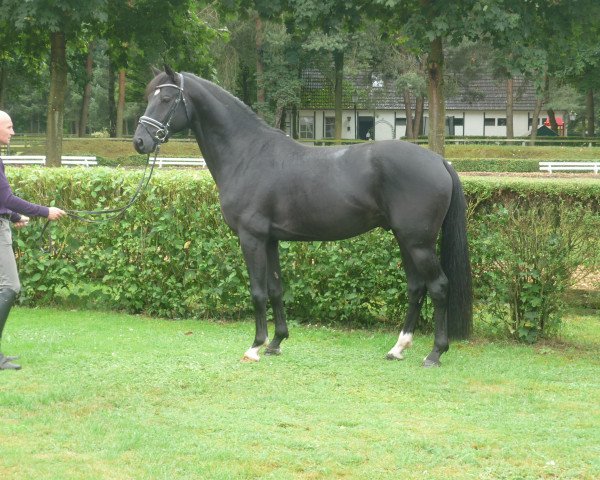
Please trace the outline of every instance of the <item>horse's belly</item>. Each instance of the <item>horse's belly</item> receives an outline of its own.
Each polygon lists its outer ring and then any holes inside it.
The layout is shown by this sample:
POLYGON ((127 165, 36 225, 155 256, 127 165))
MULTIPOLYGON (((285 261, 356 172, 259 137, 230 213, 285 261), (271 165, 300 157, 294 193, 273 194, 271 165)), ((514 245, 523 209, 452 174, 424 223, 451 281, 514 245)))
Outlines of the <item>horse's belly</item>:
POLYGON ((359 235, 377 227, 385 227, 386 220, 378 213, 357 210, 341 212, 337 211, 330 206, 324 205, 317 209, 300 211, 295 214, 285 218, 277 219, 272 223, 271 235, 280 240, 291 240, 306 241, 319 240, 328 241, 339 240, 359 235))

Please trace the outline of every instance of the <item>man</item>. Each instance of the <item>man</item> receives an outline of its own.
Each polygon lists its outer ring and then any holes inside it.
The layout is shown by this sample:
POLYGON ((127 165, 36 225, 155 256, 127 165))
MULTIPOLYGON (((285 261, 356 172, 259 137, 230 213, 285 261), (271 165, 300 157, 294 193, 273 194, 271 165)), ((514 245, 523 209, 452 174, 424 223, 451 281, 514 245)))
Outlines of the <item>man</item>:
MULTIPOLYGON (((0 344, 2 337, 2 333, 12 306, 20 289, 20 284, 15 257, 12 248, 12 240, 10 222, 14 224, 15 228, 21 228, 27 225, 30 216, 44 217, 54 221, 67 214, 57 207, 47 207, 30 203, 14 195, 6 178, 4 165, 0 158, 0 344)), ((0 110, 0 144, 8 145, 14 133, 13 126, 10 116, 5 112, 0 110)), ((12 362, 19 357, 11 357, 3 355, 0 349, 0 370, 18 370, 22 367, 12 362)))

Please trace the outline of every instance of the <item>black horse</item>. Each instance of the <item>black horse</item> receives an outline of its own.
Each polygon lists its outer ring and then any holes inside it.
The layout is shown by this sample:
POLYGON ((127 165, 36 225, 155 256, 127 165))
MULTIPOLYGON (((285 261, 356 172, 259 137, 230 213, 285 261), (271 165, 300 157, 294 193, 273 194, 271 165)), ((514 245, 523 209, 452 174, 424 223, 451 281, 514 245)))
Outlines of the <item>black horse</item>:
POLYGON ((213 83, 188 73, 179 74, 166 67, 165 72, 155 71, 156 76, 147 86, 148 106, 135 132, 134 147, 140 153, 151 153, 173 133, 189 128, 193 131, 208 167, 218 187, 222 211, 226 222, 238 236, 249 274, 251 294, 255 310, 256 334, 251 348, 246 351, 243 359, 258 361, 261 347, 266 346, 265 354, 279 354, 281 341, 289 337, 282 298, 282 283, 278 247, 279 241, 339 240, 359 235, 377 227, 392 231, 399 245, 408 284, 408 312, 397 342, 387 355, 388 359, 403 359, 402 351, 410 345, 425 295, 428 291, 434 306, 435 337, 433 350, 424 360, 424 366, 439 365, 440 356, 449 349, 449 338, 466 338, 470 333, 472 322, 471 274, 466 233, 466 204, 461 183, 454 169, 439 155, 410 143, 394 140, 339 147, 316 147, 302 145, 262 121, 242 102, 213 83), (268 299, 274 310, 275 335, 269 344, 266 311, 268 299), (441 264, 436 254, 436 239, 441 229, 441 264))

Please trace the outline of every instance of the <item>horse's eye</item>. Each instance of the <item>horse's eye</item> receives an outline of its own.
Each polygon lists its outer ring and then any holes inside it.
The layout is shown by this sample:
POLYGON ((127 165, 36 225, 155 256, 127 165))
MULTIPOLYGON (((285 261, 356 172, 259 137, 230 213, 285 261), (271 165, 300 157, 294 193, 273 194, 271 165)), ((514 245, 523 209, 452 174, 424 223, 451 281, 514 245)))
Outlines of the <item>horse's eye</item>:
POLYGON ((169 102, 171 101, 171 97, 169 96, 164 96, 161 98, 161 102, 165 102, 163 103, 169 102))

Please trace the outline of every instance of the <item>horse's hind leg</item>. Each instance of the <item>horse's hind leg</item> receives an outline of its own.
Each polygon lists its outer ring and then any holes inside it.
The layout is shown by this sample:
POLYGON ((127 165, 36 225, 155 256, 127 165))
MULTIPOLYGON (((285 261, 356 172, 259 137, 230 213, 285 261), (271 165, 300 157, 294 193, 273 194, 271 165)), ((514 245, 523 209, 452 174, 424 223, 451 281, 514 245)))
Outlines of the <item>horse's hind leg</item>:
POLYGON ((281 353, 280 345, 283 340, 288 338, 289 335, 285 315, 283 301, 283 290, 281 272, 279 257, 278 243, 275 239, 267 243, 267 275, 268 295, 273 311, 275 326, 275 334, 265 351, 266 355, 277 355, 281 353))
POLYGON ((259 361, 259 349, 268 344, 267 322, 266 317, 267 295, 267 251, 266 242, 251 235, 243 233, 239 234, 240 243, 247 267, 250 279, 250 289, 255 312, 255 318, 256 330, 255 339, 250 349, 245 352, 243 360, 250 361, 259 361))
POLYGON ((401 247, 403 263, 407 279, 408 295, 408 309, 403 327, 400 334, 397 342, 391 350, 387 354, 386 358, 390 360, 401 360, 404 358, 402 353, 404 349, 411 346, 415 327, 419 318, 426 292, 426 288, 425 283, 414 264, 411 257, 405 254, 401 247))
POLYGON ((420 275, 424 278, 426 287, 434 306, 434 316, 435 330, 434 347, 423 363, 423 367, 440 366, 440 356, 449 349, 449 344, 447 326, 447 288, 448 280, 441 268, 440 262, 436 254, 434 244, 430 247, 415 247, 408 249, 408 253, 411 257, 420 275))
POLYGON ((409 309, 404 327, 396 345, 388 354, 388 358, 401 358, 401 351, 412 342, 412 336, 424 298, 425 288, 431 297, 434 307, 435 336, 433 349, 424 361, 423 365, 427 367, 440 365, 440 356, 448 350, 449 344, 447 330, 447 278, 443 272, 438 258, 435 251, 435 238, 430 238, 429 234, 425 233, 421 236, 417 235, 412 231, 412 239, 395 232, 402 251, 409 287, 409 309))

